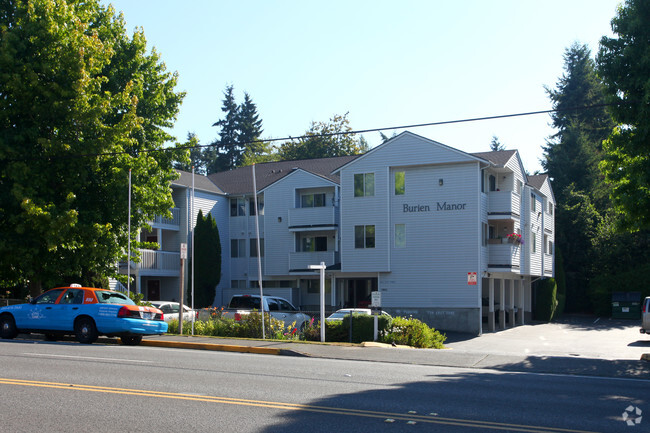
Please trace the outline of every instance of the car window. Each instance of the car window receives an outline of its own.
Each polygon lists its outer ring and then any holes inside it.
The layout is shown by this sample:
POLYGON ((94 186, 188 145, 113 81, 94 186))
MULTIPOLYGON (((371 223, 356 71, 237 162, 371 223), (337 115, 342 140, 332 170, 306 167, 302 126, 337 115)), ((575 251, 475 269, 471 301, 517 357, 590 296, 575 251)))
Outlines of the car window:
POLYGON ((35 304, 53 304, 59 296, 65 289, 55 289, 47 292, 41 295, 35 299, 35 304))
POLYGON ((280 310, 285 311, 297 311, 295 307, 294 307, 288 302, 282 299, 277 299, 278 305, 279 303, 280 310))
POLYGON ((80 289, 68 289, 61 298, 58 304, 79 304, 83 303, 84 290, 80 289))
POLYGON ((269 298, 267 299, 268 309, 270 311, 279 311, 280 309, 280 307, 278 303, 275 299, 269 298))
POLYGON ((232 297, 230 304, 230 308, 254 309, 260 309, 260 300, 261 299, 247 296, 241 296, 239 297, 232 297))
POLYGON ((113 304, 128 305, 135 305, 135 303, 125 295, 121 293, 112 291, 104 290, 95 292, 99 303, 113 304))

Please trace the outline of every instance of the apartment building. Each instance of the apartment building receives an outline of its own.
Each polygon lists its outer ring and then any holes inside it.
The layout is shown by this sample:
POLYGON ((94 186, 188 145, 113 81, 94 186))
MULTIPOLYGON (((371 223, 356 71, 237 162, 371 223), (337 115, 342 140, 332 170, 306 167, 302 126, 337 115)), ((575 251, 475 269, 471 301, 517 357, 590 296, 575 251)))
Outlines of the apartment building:
MULTIPOLYGON (((160 241, 159 258, 178 253, 178 246, 187 236, 199 210, 212 213, 218 223, 222 245, 222 275, 214 305, 224 305, 233 293, 259 293, 256 238, 258 221, 261 243, 262 280, 265 293, 285 297, 303 309, 317 311, 319 302, 319 278, 309 265, 326 263, 326 309, 369 305, 372 291, 380 291, 383 309, 394 315, 413 316, 441 330, 479 333, 521 324, 530 319, 533 301, 533 281, 554 276, 554 217, 555 201, 547 175, 527 176, 517 150, 469 154, 407 131, 360 156, 266 163, 202 177, 195 176, 194 213, 191 209, 191 174, 183 172, 172 187, 178 215, 178 228, 170 227, 167 221, 155 222, 154 233, 142 233, 160 241), (253 169, 256 179, 258 206, 253 205, 253 169)), ((170 299, 178 295, 179 269, 139 269, 140 287, 149 295, 170 299)))

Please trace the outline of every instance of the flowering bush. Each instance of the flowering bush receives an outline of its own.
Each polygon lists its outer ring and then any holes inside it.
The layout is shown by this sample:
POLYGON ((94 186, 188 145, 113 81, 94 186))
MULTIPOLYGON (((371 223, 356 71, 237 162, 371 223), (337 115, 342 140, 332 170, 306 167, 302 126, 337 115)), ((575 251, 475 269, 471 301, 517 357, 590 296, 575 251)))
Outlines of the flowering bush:
POLYGON ((515 233, 511 233, 507 235, 508 240, 516 244, 524 244, 521 234, 515 233))

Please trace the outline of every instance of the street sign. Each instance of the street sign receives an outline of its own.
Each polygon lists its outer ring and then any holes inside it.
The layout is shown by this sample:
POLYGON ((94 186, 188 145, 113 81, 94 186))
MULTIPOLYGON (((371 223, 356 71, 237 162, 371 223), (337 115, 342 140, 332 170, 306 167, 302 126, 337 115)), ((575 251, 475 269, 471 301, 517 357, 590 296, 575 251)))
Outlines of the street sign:
POLYGON ((468 272, 467 279, 467 284, 470 285, 477 285, 477 273, 475 272, 468 272))
POLYGON ((372 291, 371 294, 371 307, 381 307, 381 292, 377 291, 372 291))
POLYGON ((187 259, 187 243, 181 243, 180 246, 180 259, 187 259))

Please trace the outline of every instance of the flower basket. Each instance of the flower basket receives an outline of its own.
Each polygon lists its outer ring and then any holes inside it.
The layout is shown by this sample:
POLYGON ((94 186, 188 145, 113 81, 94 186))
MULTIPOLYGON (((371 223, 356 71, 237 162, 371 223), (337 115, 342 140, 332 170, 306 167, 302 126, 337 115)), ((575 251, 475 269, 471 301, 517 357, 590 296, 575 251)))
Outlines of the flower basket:
POLYGON ((521 235, 517 233, 512 233, 507 235, 508 242, 516 245, 520 245, 524 243, 521 235))

